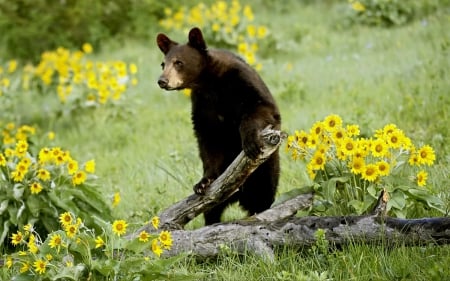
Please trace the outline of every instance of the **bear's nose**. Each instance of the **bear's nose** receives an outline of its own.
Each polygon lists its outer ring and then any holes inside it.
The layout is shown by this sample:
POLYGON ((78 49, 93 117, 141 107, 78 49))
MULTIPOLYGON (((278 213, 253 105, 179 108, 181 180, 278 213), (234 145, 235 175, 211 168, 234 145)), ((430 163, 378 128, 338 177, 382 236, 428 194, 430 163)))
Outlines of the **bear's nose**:
POLYGON ((160 77, 158 80, 158 84, 161 88, 165 89, 163 88, 167 88, 168 84, 168 79, 163 77, 160 77))

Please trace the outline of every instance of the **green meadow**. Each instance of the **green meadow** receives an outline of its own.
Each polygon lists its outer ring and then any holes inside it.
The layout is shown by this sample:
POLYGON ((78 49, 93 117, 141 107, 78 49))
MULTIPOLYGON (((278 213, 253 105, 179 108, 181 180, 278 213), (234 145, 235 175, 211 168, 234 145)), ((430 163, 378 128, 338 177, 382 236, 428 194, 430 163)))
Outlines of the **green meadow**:
MULTIPOLYGON (((414 217, 446 216, 450 208, 450 149, 449 143, 450 87, 450 6, 446 5, 435 11, 421 15, 403 24, 388 26, 371 26, 352 21, 347 18, 349 7, 348 1, 259 1, 252 6, 256 22, 268 28, 268 36, 258 42, 258 61, 262 66, 260 73, 278 103, 282 116, 282 130, 292 135, 296 130, 309 130, 313 124, 331 114, 338 114, 347 123, 358 124, 362 135, 369 136, 388 123, 396 124, 418 146, 429 144, 435 151, 436 161, 429 171, 427 186, 444 204, 444 213, 428 208, 419 208, 414 217)), ((72 156, 83 161, 95 158, 97 176, 94 187, 111 203, 114 193, 120 193, 120 203, 110 211, 113 218, 127 220, 129 232, 148 221, 162 210, 192 193, 192 187, 201 177, 202 170, 190 119, 190 99, 181 92, 167 92, 160 89, 156 82, 161 72, 162 55, 155 42, 156 34, 162 31, 178 42, 186 42, 187 32, 165 31, 155 20, 149 27, 150 38, 146 40, 109 39, 90 57, 99 60, 120 60, 137 65, 137 84, 122 94, 120 103, 54 114, 61 105, 54 92, 42 92, 17 98, 9 114, 15 123, 34 125, 41 132, 53 131, 55 135, 54 144, 69 150, 72 156)), ((215 260, 199 262, 189 257, 181 258, 169 269, 202 280, 449 280, 450 247, 443 245, 404 246, 400 240, 396 246, 352 244, 339 249, 326 250, 322 240, 311 249, 294 250, 288 246, 276 250, 276 261, 269 262, 251 254, 241 256, 226 251, 215 260)), ((311 184, 304 162, 292 160, 284 145, 280 150, 282 167, 279 194, 311 184)), ((223 220, 239 219, 246 215, 236 206, 231 206, 224 215, 223 220)), ((186 226, 187 230, 204 226, 201 215, 186 226)), ((4 265, 0 270, 0 278, 10 278, 4 265)), ((348 215, 334 210, 327 215, 348 215)), ((97 280, 117 280, 107 277, 97 280)), ((161 279, 171 280, 170 275, 161 279)), ((11 120, 0 120, 4 124, 11 120)))

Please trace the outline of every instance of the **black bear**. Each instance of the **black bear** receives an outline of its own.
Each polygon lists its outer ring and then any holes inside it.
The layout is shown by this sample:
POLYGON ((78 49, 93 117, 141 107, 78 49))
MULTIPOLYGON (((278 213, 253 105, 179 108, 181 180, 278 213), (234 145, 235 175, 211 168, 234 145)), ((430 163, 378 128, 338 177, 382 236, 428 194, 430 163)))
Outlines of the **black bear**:
MULTIPOLYGON (((281 117, 274 99, 269 90, 256 71, 249 66, 243 59, 228 51, 208 49, 200 29, 192 28, 188 36, 188 44, 179 44, 163 34, 157 34, 157 44, 165 56, 162 65, 163 72, 157 81, 160 87, 167 90, 191 89, 192 117, 193 127, 198 144, 200 157, 203 164, 203 178, 194 187, 194 192, 202 195, 212 182, 226 169, 242 150, 253 160, 261 153, 262 142, 259 132, 268 125, 272 125, 274 129, 280 130, 281 117)), ((269 208, 274 200, 280 173, 278 150, 270 158, 256 169, 233 196, 210 211, 204 214, 207 225, 219 222, 224 209, 230 204, 237 201, 250 215, 261 212, 269 208)))

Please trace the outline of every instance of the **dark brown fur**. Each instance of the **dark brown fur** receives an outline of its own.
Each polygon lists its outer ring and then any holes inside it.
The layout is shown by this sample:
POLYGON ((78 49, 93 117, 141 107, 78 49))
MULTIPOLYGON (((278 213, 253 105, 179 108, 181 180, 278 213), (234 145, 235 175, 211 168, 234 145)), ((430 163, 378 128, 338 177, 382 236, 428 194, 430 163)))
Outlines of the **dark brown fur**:
MULTIPOLYGON (((281 119, 277 106, 269 90, 256 71, 236 55, 227 51, 219 50, 208 50, 201 32, 198 28, 193 28, 189 34, 189 40, 187 44, 181 45, 173 41, 163 34, 158 34, 157 43, 164 55, 163 72, 157 83, 166 90, 172 90, 188 88, 192 89, 191 97, 192 105, 192 119, 194 130, 198 143, 200 155, 203 165, 203 177, 194 187, 194 191, 202 195, 209 186, 228 166, 243 149, 249 158, 255 159, 259 154, 263 143, 258 133, 268 125, 272 125, 274 129, 280 129, 281 119)), ((239 201, 241 206, 251 214, 258 213, 270 207, 274 200, 279 178, 279 156, 277 151, 252 174, 234 196, 204 215, 206 224, 218 223, 224 208, 232 202, 239 201)))

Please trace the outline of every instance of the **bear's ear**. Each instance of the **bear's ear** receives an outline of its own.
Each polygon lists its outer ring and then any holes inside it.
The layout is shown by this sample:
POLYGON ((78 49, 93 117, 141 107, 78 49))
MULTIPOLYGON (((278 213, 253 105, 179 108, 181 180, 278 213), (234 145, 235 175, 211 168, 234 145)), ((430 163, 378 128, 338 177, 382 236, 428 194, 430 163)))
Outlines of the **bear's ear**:
POLYGON ((195 27, 191 29, 188 36, 189 40, 189 42, 188 44, 193 47, 200 51, 206 51, 207 49, 207 47, 201 31, 198 27, 195 27))
POLYGON ((161 33, 157 35, 157 44, 160 49, 163 53, 163 54, 167 54, 172 47, 178 44, 178 43, 173 41, 168 37, 164 34, 161 33))

